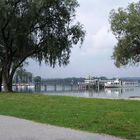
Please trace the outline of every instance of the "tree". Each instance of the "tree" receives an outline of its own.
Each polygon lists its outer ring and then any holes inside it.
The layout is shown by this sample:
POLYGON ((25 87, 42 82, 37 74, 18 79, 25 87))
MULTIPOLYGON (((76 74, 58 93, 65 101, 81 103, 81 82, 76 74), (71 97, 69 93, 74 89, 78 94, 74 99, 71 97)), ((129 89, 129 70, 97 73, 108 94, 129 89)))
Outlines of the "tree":
POLYGON ((37 60, 40 64, 44 60, 46 64, 48 64, 53 67, 57 64, 60 66, 62 65, 66 65, 69 63, 69 59, 72 46, 77 44, 78 42, 82 43, 84 39, 85 33, 82 26, 79 22, 74 24, 73 23, 75 16, 75 9, 79 6, 76 0, 1 0, 0 3, 0 61, 2 64, 0 65, 1 69, 2 77, 3 82, 5 91, 12 91, 12 80, 15 72, 17 68, 21 66, 26 59, 30 57, 37 60))
POLYGON ((21 67, 17 69, 14 76, 14 82, 17 83, 27 83, 32 82, 33 76, 34 75, 30 72, 28 72, 22 67, 21 67))
POLYGON ((111 11, 110 16, 111 29, 113 33, 116 37, 118 41, 118 42, 114 49, 113 58, 115 60, 115 64, 118 68, 119 67, 129 64, 135 64, 140 62, 140 2, 136 3, 130 3, 126 9, 120 8, 117 11, 113 10, 111 11))
MULTIPOLYGON (((2 55, 3 55, 1 50, 0 50, 0 93, 2 91, 2 72, 3 72, 2 59, 1 59, 2 58, 2 55)), ((0 48, 3 46, 0 46, 0 48)), ((1 45, 1 44, 0 44, 1 45)))
POLYGON ((0 93, 2 90, 2 71, 0 67, 0 93))
POLYGON ((36 83, 40 83, 41 81, 41 77, 40 76, 36 76, 35 78, 34 76, 34 82, 36 83))
POLYGON ((26 72, 27 78, 26 84, 27 83, 31 83, 33 80, 33 74, 30 72, 26 72))

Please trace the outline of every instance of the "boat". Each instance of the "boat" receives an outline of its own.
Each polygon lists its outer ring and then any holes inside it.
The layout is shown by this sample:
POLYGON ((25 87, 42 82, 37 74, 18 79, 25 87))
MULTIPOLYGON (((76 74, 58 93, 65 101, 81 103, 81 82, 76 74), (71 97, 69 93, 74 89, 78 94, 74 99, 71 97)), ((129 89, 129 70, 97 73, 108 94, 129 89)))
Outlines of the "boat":
POLYGON ((117 79, 113 81, 109 81, 104 84, 104 87, 107 88, 121 88, 134 87, 138 87, 139 85, 138 81, 124 81, 117 79))

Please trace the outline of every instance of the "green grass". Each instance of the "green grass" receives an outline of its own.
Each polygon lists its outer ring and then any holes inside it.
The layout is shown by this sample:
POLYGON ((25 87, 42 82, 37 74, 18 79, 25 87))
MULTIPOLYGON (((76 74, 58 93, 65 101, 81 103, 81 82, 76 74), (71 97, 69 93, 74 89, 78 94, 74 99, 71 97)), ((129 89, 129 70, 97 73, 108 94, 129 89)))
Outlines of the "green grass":
POLYGON ((54 125, 72 128, 76 129, 89 131, 92 132, 103 133, 135 140, 140 140, 140 101, 117 100, 101 99, 94 99, 80 98, 72 97, 52 96, 32 94, 8 94, 2 93, 0 96, 0 115, 6 115, 15 116, 20 118, 24 118, 29 120, 33 120, 38 122, 51 124, 54 125))

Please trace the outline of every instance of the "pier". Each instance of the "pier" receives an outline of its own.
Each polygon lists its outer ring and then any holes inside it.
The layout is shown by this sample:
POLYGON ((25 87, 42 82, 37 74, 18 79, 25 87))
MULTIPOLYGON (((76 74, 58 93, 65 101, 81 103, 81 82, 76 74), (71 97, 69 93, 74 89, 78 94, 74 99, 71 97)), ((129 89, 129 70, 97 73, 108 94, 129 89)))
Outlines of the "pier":
POLYGON ((78 85, 72 84, 58 84, 52 83, 54 84, 50 83, 52 84, 46 83, 35 83, 35 88, 34 86, 36 92, 37 91, 49 92, 53 91, 51 92, 64 91, 78 91, 79 90, 78 85))
POLYGON ((80 90, 85 89, 85 90, 94 89, 99 89, 97 90, 104 88, 104 84, 109 80, 104 80, 96 79, 92 80, 88 79, 83 82, 78 83, 79 87, 80 90))
POLYGON ((46 83, 42 83, 44 82, 39 83, 35 83, 35 89, 37 89, 41 91, 42 90, 47 92, 48 91, 71 91, 86 90, 95 89, 99 90, 104 88, 104 83, 108 81, 106 80, 102 80, 96 79, 94 80, 86 80, 83 82, 79 82, 76 84, 71 84, 73 83, 69 84, 58 84, 52 83, 54 84, 50 83, 52 84, 46 83))
POLYGON ((29 91, 33 92, 31 91, 40 92, 59 92, 63 91, 61 92, 68 91, 79 91, 90 90, 94 90, 98 91, 103 89, 105 88, 105 84, 108 82, 112 82, 113 84, 114 80, 110 80, 94 79, 87 79, 82 82, 74 82, 76 83, 70 82, 49 82, 51 83, 47 82, 37 82, 29 84, 25 84, 19 83, 15 85, 14 86, 15 91, 22 91, 26 90, 29 91))

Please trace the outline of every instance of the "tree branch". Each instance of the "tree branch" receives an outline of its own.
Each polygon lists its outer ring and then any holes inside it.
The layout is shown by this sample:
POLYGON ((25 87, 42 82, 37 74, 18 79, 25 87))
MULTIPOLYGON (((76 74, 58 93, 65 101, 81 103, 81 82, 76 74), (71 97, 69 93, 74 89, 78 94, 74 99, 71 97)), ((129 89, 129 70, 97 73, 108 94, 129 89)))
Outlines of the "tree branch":
POLYGON ((11 74, 9 75, 14 75, 14 74, 16 70, 26 59, 34 54, 34 51, 33 51, 29 53, 22 58, 21 57, 21 61, 20 59, 19 62, 15 65, 13 67, 11 71, 11 74))

